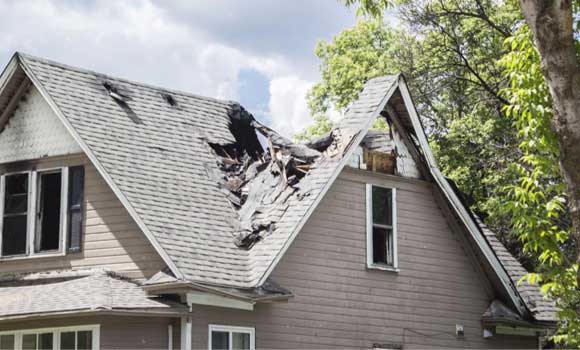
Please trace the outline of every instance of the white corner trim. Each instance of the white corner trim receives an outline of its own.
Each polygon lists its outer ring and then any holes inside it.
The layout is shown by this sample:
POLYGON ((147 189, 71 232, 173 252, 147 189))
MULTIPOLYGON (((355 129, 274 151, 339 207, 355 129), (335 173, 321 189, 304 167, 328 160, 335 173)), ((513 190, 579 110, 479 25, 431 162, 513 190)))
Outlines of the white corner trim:
POLYGON ((397 77, 378 105, 373 112, 374 119, 370 117, 367 123, 361 129, 359 133, 351 143, 349 148, 343 155, 337 167, 329 180, 324 186, 321 192, 308 209, 306 213, 302 218, 284 245, 258 282, 258 286, 262 285, 267 279, 278 264, 312 214, 324 197, 351 158, 356 149, 372 125, 375 120, 385 108, 387 104, 397 87, 397 82, 399 79, 399 75, 397 77))
POLYGON ((59 108, 50 95, 31 70, 23 60, 19 59, 20 64, 27 76, 45 99, 53 111, 93 164, 103 178, 132 217, 161 257, 178 279, 184 279, 183 275, 176 265, 159 243, 137 213, 124 194, 115 183, 90 148, 80 136, 59 108))
POLYGON ((429 169, 437 184, 450 204, 470 233, 478 247, 492 267, 499 278, 511 299, 514 305, 522 315, 527 315, 528 311, 521 297, 513 285, 509 276, 495 254, 488 245, 479 228, 467 211, 440 171, 429 146, 427 138, 421 124, 406 84, 401 78, 398 85, 413 126, 415 130, 418 141, 427 161, 429 169))

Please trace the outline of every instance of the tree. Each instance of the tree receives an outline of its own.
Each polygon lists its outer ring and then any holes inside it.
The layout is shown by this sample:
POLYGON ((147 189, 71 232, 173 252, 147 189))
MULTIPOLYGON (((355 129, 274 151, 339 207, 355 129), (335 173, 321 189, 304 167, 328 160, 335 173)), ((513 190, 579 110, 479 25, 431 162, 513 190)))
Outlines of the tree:
MULTIPOLYGON (((505 98, 502 110, 512 120, 521 142, 519 147, 522 164, 514 163, 510 166, 518 175, 505 198, 508 203, 506 207, 514 232, 522 242, 524 251, 537 255, 537 273, 528 275, 529 281, 542 283, 542 291, 555 300, 560 308, 560 327, 554 339, 570 347, 578 347, 580 343, 580 130, 580 73, 578 59, 580 52, 575 36, 573 18, 578 18, 578 2, 569 0, 520 0, 521 9, 528 27, 516 20, 510 28, 519 28, 516 33, 510 33, 507 27, 495 26, 493 19, 487 24, 506 35, 507 51, 500 62, 509 84, 498 97, 505 98)), ((475 11, 453 11, 469 17, 478 18, 484 22, 491 18, 482 10, 483 0, 463 1, 453 0, 425 1, 418 7, 427 8, 433 3, 444 6, 471 3, 475 11)), ((391 6, 392 2, 367 0, 360 2, 362 13, 379 16, 381 6, 391 6)), ((396 4, 416 4, 420 1, 400 0, 396 4)), ((346 0, 347 4, 357 4, 357 0, 346 0)))
MULTIPOLYGON (((471 1, 451 2, 445 1, 426 8, 415 6, 409 1, 401 7, 399 29, 393 29, 376 20, 359 21, 354 28, 345 29, 330 42, 319 42, 315 51, 321 62, 321 81, 315 84, 309 95, 309 105, 313 115, 323 115, 334 109, 341 111, 356 98, 365 81, 373 77, 402 72, 406 77, 421 116, 430 136, 432 147, 444 173, 454 180, 471 201, 472 209, 484 216, 486 223, 500 234, 500 238, 514 252, 520 252, 518 241, 507 237, 511 223, 501 208, 506 195, 502 188, 514 182, 518 174, 508 165, 519 160, 520 154, 515 129, 511 127, 511 120, 501 111, 506 102, 499 92, 505 85, 502 69, 496 62, 505 52, 503 41, 519 17, 513 6, 498 7, 486 2, 481 9, 474 7, 471 1)), ((317 121, 309 131, 320 130, 319 123, 329 119, 317 116, 317 121)), ((316 133, 308 132, 299 136, 316 137, 316 133)))
MULTIPOLYGON (((550 92, 553 111, 553 128, 558 138, 560 161, 560 167, 567 186, 567 190, 569 210, 572 221, 571 235, 580 241, 580 66, 578 59, 577 43, 574 38, 573 7, 573 0, 520 0, 522 11, 532 34, 539 54, 542 71, 550 92)), ((576 267, 580 264, 580 246, 578 246, 575 258, 576 267)), ((577 273, 577 282, 580 283, 580 273, 577 273)), ((580 309, 578 315, 580 317, 580 309)))

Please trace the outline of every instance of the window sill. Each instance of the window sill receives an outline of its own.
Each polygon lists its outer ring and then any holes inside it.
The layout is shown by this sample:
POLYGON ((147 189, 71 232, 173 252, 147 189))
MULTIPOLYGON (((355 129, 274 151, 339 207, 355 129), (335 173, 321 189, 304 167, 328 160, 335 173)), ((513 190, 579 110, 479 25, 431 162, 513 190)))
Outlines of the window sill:
POLYGON ((28 260, 46 258, 62 257, 65 256, 65 252, 52 252, 50 253, 39 253, 31 255, 24 255, 10 256, 0 257, 0 261, 13 261, 28 260))
POLYGON ((400 272, 400 269, 396 267, 386 265, 374 264, 369 264, 368 266, 367 264, 367 269, 372 270, 379 270, 384 271, 397 273, 400 272))

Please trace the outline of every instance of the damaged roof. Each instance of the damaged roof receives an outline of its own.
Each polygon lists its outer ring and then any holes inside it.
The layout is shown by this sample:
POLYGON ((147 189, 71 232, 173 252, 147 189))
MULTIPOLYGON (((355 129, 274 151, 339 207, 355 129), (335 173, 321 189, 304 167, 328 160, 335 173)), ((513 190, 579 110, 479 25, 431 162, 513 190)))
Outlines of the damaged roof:
MULTIPOLYGON (((370 80, 344 119, 353 120, 351 124, 337 131, 333 138, 333 152, 320 152, 293 144, 254 120, 239 104, 151 86, 105 75, 18 53, 14 57, 58 115, 164 259, 177 278, 212 284, 245 288, 254 288, 265 282, 267 273, 304 220, 307 212, 312 211, 324 188, 329 187, 343 154, 371 117, 378 114, 386 102, 386 92, 393 88, 397 80, 395 75, 370 80), (301 155, 308 161, 308 170, 282 204, 250 211, 258 219, 276 214, 276 222, 258 235, 267 235, 268 239, 256 239, 251 249, 244 249, 235 244, 236 233, 244 232, 243 215, 232 204, 232 197, 216 184, 216 178, 223 170, 213 145, 227 146, 240 143, 240 137, 236 138, 236 132, 243 128, 261 131, 280 155, 275 161, 285 161, 288 152, 301 155)), ((250 144, 242 147, 247 150, 256 145, 250 144)), ((237 235, 239 244, 245 236, 237 235)))
MULTIPOLYGON (((257 121, 236 102, 219 100, 128 81, 22 54, 16 54, 13 59, 32 81, 48 102, 165 261, 176 279, 236 289, 251 289, 264 285, 269 275, 346 163, 355 146, 361 143, 372 123, 384 110, 395 90, 406 88, 400 76, 385 76, 369 80, 338 126, 321 142, 311 148, 293 143, 257 121)), ((501 249, 485 233, 465 216, 443 181, 429 150, 423 150, 429 169, 470 232, 498 274, 509 272, 512 261, 503 259, 501 249)), ((403 121, 404 125, 417 131, 414 137, 426 145, 426 139, 417 117, 403 121)), ((511 298, 523 298, 529 310, 535 308, 524 290, 511 298)), ((382 135, 371 133, 365 142, 383 144, 382 135)), ((512 290, 515 283, 511 277, 500 277, 507 290, 512 290)), ((14 75, 22 80, 22 72, 14 75)))

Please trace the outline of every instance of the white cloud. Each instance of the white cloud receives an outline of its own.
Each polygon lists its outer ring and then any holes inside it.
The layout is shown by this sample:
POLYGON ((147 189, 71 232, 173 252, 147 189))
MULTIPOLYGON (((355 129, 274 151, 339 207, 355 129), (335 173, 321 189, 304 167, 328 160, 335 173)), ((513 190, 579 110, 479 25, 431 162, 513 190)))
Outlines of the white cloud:
MULTIPOLYGON (((184 4, 153 0, 74 2, 34 0, 24 1, 0 0, 0 12, 6 14, 0 24, 0 58, 7 62, 12 52, 17 50, 78 66, 126 78, 213 97, 237 100, 241 87, 238 76, 241 70, 253 69, 269 79, 270 100, 262 102, 269 107, 267 113, 274 127, 289 135, 305 127, 310 121, 305 96, 313 78, 312 67, 305 69, 304 62, 312 59, 313 46, 303 53, 297 53, 295 49, 302 45, 309 46, 316 40, 317 26, 328 28, 316 22, 316 17, 326 22, 325 15, 303 9, 304 4, 288 5, 283 9, 267 1, 260 5, 259 0, 253 0, 252 6, 261 9, 252 19, 253 11, 236 3, 225 2, 196 4, 190 8, 184 4), (288 9, 299 9, 309 16, 303 32, 296 32, 301 16, 287 16, 288 9), (306 41, 300 41, 303 35, 309 35, 306 41)), ((316 8, 324 6, 340 6, 333 3, 329 5, 317 4, 316 8)))
POLYGON ((269 112, 273 122, 272 127, 284 135, 289 136, 309 125, 312 121, 309 110, 307 106, 306 95, 313 83, 301 79, 295 76, 284 76, 282 77, 277 77, 271 80, 269 89, 270 93, 269 112))

